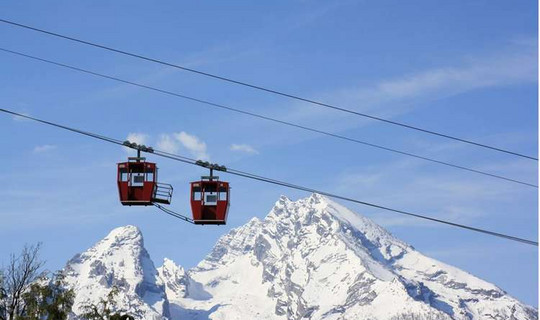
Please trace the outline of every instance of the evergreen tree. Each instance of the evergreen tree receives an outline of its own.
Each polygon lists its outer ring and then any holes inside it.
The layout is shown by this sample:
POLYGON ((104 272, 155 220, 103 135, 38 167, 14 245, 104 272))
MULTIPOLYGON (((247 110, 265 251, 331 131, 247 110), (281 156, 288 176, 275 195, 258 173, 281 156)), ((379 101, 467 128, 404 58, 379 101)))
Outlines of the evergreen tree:
POLYGON ((134 317, 123 313, 118 311, 117 305, 115 299, 118 294, 118 288, 114 286, 107 295, 106 299, 101 298, 97 304, 92 304, 82 307, 86 311, 81 317, 88 320, 134 320, 134 317))
POLYGON ((24 309, 23 314, 15 318, 18 320, 51 319, 58 320, 66 320, 72 308, 74 297, 74 291, 65 289, 64 277, 62 273, 55 273, 49 281, 49 279, 43 277, 31 285, 28 291, 23 294, 24 309))

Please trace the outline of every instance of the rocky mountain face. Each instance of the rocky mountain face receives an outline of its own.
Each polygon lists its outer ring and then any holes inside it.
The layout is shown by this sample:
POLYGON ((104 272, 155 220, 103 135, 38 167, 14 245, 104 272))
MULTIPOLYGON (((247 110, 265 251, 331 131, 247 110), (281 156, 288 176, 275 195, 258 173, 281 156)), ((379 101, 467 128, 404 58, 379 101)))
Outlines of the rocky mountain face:
POLYGON ((167 258, 161 267, 156 269, 144 247, 141 233, 136 227, 130 226, 115 229, 104 239, 82 254, 75 256, 66 266, 67 280, 77 293, 74 312, 79 315, 85 303, 99 301, 114 285, 120 289, 119 302, 123 309, 141 319, 385 319, 393 320, 496 319, 530 320, 538 318, 538 311, 521 303, 496 286, 458 269, 425 256, 369 220, 324 197, 315 194, 295 202, 282 196, 264 220, 254 218, 243 226, 232 230, 220 239, 210 254, 193 269, 186 271, 167 258))

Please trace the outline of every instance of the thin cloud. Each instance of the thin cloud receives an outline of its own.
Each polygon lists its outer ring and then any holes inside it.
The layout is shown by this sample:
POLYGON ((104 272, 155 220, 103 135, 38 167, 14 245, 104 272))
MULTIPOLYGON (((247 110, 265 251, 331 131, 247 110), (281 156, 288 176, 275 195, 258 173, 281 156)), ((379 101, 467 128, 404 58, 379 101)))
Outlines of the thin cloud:
POLYGON ((250 154, 259 154, 259 153, 256 149, 251 146, 247 144, 233 144, 230 146, 230 150, 235 151, 242 152, 250 154))
POLYGON ((44 144, 46 145, 36 146, 33 150, 33 152, 36 153, 42 153, 56 149, 56 146, 54 145, 44 144))
MULTIPOLYGON (((537 54, 536 47, 524 44, 514 44, 504 51, 498 53, 468 59, 459 63, 427 69, 382 80, 370 86, 362 86, 338 89, 319 96, 316 100, 327 102, 360 112, 372 114, 386 118, 391 118, 409 113, 427 102, 446 98, 479 89, 509 86, 527 83, 535 83, 537 79, 537 54)), ((311 105, 297 104, 294 111, 290 112, 288 119, 293 122, 300 121, 321 127, 327 130, 343 130, 372 122, 323 108, 315 108, 311 105)))
POLYGON ((381 83, 378 87, 377 93, 393 99, 403 99, 436 94, 443 92, 447 94, 455 94, 480 88, 508 85, 525 82, 531 82, 536 80, 536 59, 534 54, 530 53, 526 53, 475 61, 465 66, 442 68, 430 70, 401 79, 381 83))
POLYGON ((484 57, 478 57, 456 66, 447 66, 424 70, 408 75, 382 81, 370 88, 362 88, 350 89, 342 92, 343 98, 355 100, 357 104, 366 103, 382 104, 392 102, 414 102, 422 100, 431 100, 435 98, 447 97, 482 88, 514 85, 524 83, 532 83, 537 81, 537 56, 535 48, 530 46, 518 46, 511 49, 511 53, 506 52, 484 57))
MULTIPOLYGON (((25 118, 21 116, 15 115, 13 115, 12 119, 15 121, 30 121, 30 120, 25 118)), ((26 112, 18 112, 21 114, 25 116, 30 116, 30 114, 26 112)))
MULTIPOLYGON (((411 211, 434 217, 466 224, 475 223, 489 216, 493 217, 505 214, 510 210, 518 212, 523 208, 535 204, 524 190, 504 182, 496 183, 488 178, 479 178, 467 173, 459 174, 451 170, 434 172, 425 170, 423 164, 411 159, 404 159, 399 161, 360 167, 354 170, 350 168, 337 178, 334 189, 336 193, 358 198, 368 202, 385 205, 389 207, 411 211)), ((379 211, 366 208, 364 212, 378 223, 386 227, 393 226, 433 226, 433 224, 421 220, 390 214, 383 214, 379 211)), ((492 166, 508 167, 523 171, 523 175, 536 176, 537 172, 536 167, 528 165, 522 160, 514 160, 503 162, 492 162, 492 166)), ((458 156, 463 154, 463 150, 458 149, 453 152, 458 156)), ((498 174, 498 169, 492 171, 498 174)))

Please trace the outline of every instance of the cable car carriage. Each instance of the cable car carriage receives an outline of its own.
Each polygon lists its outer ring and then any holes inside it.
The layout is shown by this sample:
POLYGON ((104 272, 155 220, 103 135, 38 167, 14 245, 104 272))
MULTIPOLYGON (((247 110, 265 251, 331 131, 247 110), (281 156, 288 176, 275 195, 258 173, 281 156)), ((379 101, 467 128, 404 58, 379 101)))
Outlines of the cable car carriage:
POLYGON ((224 181, 219 181, 219 177, 213 175, 213 169, 217 168, 222 171, 226 171, 225 167, 218 167, 213 164, 210 168, 210 176, 203 176, 200 181, 191 182, 191 204, 193 223, 202 225, 207 224, 223 225, 226 224, 227 216, 230 203, 230 190, 229 183, 224 181))
POLYGON ((118 163, 117 181, 121 205, 136 206, 146 206, 153 205, 168 214, 191 223, 202 225, 206 224, 221 225, 226 223, 229 206, 230 191, 229 182, 219 181, 219 177, 213 175, 213 170, 227 171, 225 167, 198 160, 195 164, 210 169, 210 175, 201 177, 200 181, 191 182, 190 202, 192 211, 192 219, 164 207, 159 204, 171 204, 173 188, 170 184, 159 183, 157 179, 158 168, 155 163, 147 162, 145 158, 140 156, 141 151, 154 153, 153 148, 126 141, 122 144, 137 151, 137 157, 129 157, 127 162, 118 163))
POLYGON ((137 206, 149 206, 155 203, 170 204, 172 196, 173 189, 170 184, 163 183, 159 183, 157 179, 158 168, 155 163, 146 162, 146 158, 138 156, 139 157, 129 157, 127 162, 118 163, 118 168, 117 181, 120 200, 122 205, 137 206))

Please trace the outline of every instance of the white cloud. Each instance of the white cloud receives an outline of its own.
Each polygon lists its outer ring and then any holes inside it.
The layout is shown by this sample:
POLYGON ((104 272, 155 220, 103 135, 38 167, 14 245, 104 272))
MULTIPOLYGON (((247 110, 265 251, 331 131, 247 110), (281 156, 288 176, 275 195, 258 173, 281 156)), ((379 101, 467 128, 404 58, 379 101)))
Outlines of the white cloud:
MULTIPOLYGON (((192 155, 201 160, 209 160, 206 143, 194 135, 192 135, 183 131, 178 133, 164 134, 160 135, 156 143, 156 150, 158 150, 170 153, 179 153, 183 147, 192 155)), ((130 133, 127 138, 130 142, 135 142, 139 144, 146 144, 149 140, 149 135, 142 133, 130 133)), ((127 148, 126 148, 126 150, 132 150, 127 148)))
POLYGON ((182 145, 184 147, 193 155, 197 157, 198 159, 203 160, 209 160, 209 156, 207 152, 207 147, 205 142, 201 141, 198 137, 194 136, 183 131, 179 133, 174 133, 173 135, 182 145))
POLYGON ((238 151, 243 152, 250 154, 259 154, 259 153, 256 149, 251 146, 247 144, 233 144, 230 146, 230 150, 234 151, 238 151))
POLYGON ((55 145, 51 145, 45 144, 46 145, 36 146, 33 150, 33 152, 36 153, 41 153, 49 151, 55 149, 56 147, 55 145))
POLYGON ((170 135, 166 134, 162 134, 159 139, 157 143, 157 148, 158 150, 170 153, 176 153, 178 152, 180 147, 177 141, 170 135))
POLYGON ((130 141, 130 142, 134 142, 138 144, 146 144, 146 141, 147 143, 149 137, 147 134, 141 133, 129 133, 126 139, 130 141))
MULTIPOLYGON (((126 139, 127 140, 133 143, 142 144, 146 145, 148 141, 149 137, 149 135, 142 133, 129 133, 126 139)), ((135 153, 135 150, 130 148, 124 147, 124 150, 129 153, 135 153)))

